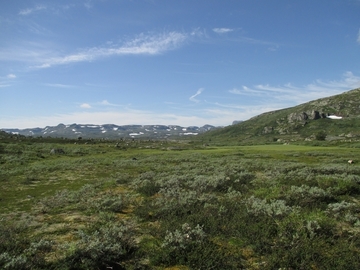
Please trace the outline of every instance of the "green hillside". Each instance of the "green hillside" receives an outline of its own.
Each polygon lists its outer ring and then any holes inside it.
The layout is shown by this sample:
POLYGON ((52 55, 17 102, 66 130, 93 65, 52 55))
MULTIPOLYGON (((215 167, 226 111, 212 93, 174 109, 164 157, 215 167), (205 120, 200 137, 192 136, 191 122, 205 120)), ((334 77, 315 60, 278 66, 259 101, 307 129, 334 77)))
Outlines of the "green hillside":
POLYGON ((221 144, 248 144, 271 143, 276 142, 280 143, 295 142, 310 142, 319 139, 324 139, 338 142, 351 140, 355 142, 360 134, 360 88, 341 94, 316 100, 293 107, 275 111, 267 112, 235 125, 225 127, 225 128, 209 132, 199 137, 200 141, 221 144), (336 116, 342 117, 342 119, 332 119, 327 117, 336 116))

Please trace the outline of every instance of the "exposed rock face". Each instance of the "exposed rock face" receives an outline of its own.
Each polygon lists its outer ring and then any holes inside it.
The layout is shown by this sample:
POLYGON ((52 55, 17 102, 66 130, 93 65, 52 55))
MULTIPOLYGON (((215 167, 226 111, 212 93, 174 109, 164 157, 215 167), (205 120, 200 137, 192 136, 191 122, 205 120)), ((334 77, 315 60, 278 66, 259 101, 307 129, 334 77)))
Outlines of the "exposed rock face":
POLYGON ((313 110, 309 112, 305 112, 297 113, 299 112, 290 113, 288 116, 288 121, 289 123, 300 122, 304 122, 308 120, 315 120, 323 118, 326 118, 326 114, 318 111, 317 110, 313 110))
POLYGON ((288 116, 288 122, 291 123, 295 122, 302 121, 302 122, 308 120, 309 118, 307 114, 308 113, 303 112, 299 113, 295 112, 294 113, 290 113, 288 116))
POLYGON ((273 127, 269 126, 265 127, 264 126, 263 133, 263 134, 267 134, 272 132, 273 131, 273 127))
POLYGON ((312 112, 311 110, 310 116, 309 118, 313 120, 316 120, 322 118, 326 118, 326 115, 328 114, 314 110, 312 112))
POLYGON ((321 118, 321 116, 319 112, 314 110, 311 112, 311 119, 316 120, 321 118))

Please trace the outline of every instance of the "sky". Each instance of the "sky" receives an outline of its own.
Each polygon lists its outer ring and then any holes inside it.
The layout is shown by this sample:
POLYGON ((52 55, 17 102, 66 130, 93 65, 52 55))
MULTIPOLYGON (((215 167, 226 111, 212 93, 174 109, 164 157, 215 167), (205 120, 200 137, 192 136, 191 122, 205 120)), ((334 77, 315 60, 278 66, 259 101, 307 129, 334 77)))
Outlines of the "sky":
POLYGON ((0 128, 30 128, 70 124, 163 125, 202 126, 206 124, 217 126, 231 125, 234 120, 246 120, 261 113, 290 107, 313 100, 338 94, 360 87, 360 0, 154 0, 0 0, 0 128))

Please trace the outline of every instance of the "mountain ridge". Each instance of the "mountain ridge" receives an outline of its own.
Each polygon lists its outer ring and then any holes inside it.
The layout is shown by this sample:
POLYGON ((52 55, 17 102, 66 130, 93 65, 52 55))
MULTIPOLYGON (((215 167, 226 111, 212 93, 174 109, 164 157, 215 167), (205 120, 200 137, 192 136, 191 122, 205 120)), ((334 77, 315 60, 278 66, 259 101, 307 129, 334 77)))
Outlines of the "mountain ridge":
POLYGON ((297 141, 313 141, 320 137, 329 140, 350 140, 354 141, 360 139, 360 87, 340 94, 314 100, 291 107, 263 113, 244 121, 234 121, 232 125, 221 127, 216 127, 211 125, 182 127, 177 125, 124 125, 106 124, 102 125, 84 124, 78 124, 50 126, 43 128, 21 129, 1 129, 9 133, 37 137, 41 136, 62 138, 105 138, 109 139, 132 138, 149 138, 159 139, 193 137, 202 141, 225 144, 252 144, 297 141), (321 132, 323 136, 316 136, 321 132))
POLYGON ((37 128, 17 129, 0 129, 6 132, 15 135, 19 135, 39 137, 60 137, 72 139, 81 137, 82 138, 104 138, 108 139, 127 138, 147 138, 162 139, 187 136, 196 135, 218 128, 211 125, 205 125, 201 127, 193 126, 184 127, 176 125, 125 125, 105 124, 101 125, 89 124, 75 124, 66 125, 61 123, 56 126, 47 126, 43 128, 35 127, 37 128))

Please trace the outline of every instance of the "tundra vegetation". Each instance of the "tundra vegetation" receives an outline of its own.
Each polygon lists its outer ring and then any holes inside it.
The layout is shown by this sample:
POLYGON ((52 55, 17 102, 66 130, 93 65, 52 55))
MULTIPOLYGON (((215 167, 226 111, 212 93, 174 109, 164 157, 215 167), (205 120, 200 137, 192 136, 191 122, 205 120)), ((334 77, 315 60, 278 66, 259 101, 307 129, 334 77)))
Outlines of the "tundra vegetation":
POLYGON ((1 134, 0 143, 0 269, 360 269, 360 162, 360 145, 355 143, 308 145, 284 145, 276 142, 267 145, 237 146, 207 146, 195 141, 171 141, 127 140, 119 141, 85 140, 78 141, 43 138, 28 138, 1 134), (62 149, 54 153, 50 153, 52 149, 62 149), (347 163, 350 158, 354 164, 347 163))

